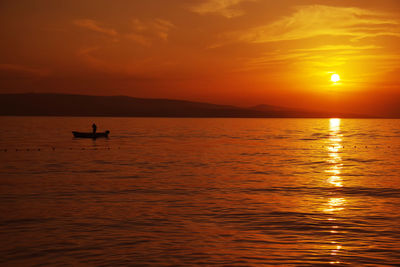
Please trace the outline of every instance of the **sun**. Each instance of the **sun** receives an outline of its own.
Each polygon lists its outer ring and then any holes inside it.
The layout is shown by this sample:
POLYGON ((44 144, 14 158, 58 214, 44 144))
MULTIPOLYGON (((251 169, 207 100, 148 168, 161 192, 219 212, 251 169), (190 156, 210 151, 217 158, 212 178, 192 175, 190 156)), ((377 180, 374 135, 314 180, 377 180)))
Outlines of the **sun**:
POLYGON ((332 74, 331 77, 331 81, 335 83, 339 81, 340 81, 340 76, 337 74, 332 74))

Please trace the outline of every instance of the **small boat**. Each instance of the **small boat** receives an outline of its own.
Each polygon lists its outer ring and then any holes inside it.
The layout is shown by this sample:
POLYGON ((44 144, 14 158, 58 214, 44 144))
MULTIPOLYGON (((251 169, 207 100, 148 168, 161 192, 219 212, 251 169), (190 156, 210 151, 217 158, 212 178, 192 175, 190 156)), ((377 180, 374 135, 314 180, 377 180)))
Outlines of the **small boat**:
POLYGON ((110 131, 106 130, 108 131, 102 132, 95 132, 97 133, 89 132, 82 132, 72 131, 73 136, 76 138, 90 138, 94 139, 102 137, 108 138, 110 131))

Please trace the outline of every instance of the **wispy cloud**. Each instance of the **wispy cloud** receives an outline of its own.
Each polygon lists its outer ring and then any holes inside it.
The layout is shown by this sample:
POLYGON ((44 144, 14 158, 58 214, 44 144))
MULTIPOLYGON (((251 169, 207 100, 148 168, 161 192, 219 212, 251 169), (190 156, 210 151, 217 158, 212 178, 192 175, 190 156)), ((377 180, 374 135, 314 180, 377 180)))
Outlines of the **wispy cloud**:
POLYGON ((73 21, 73 22, 76 26, 80 27, 96 32, 104 34, 110 36, 116 36, 118 35, 117 31, 111 28, 105 27, 100 25, 100 23, 94 20, 90 19, 78 19, 73 21))
POLYGON ((317 68, 322 67, 335 67, 340 66, 350 61, 364 59, 387 60, 394 57, 393 55, 387 54, 383 54, 382 47, 373 45, 354 46, 350 45, 325 45, 309 48, 304 48, 283 50, 278 50, 266 53, 258 57, 243 59, 244 64, 246 69, 253 69, 264 68, 270 66, 284 65, 287 66, 294 64, 302 64, 306 63, 309 65, 317 68))
POLYGON ((349 36, 354 40, 369 37, 373 37, 386 35, 393 36, 400 36, 400 21, 390 18, 389 14, 353 7, 339 7, 319 5, 311 5, 309 6, 298 6, 290 16, 284 17, 270 24, 252 28, 242 32, 235 32, 229 33, 223 36, 224 41, 220 44, 239 41, 254 43, 262 43, 293 40, 297 40, 321 36, 349 36))
POLYGON ((111 61, 103 56, 108 49, 98 45, 94 45, 90 46, 83 47, 77 51, 77 55, 81 60, 81 62, 91 70, 98 72, 103 74, 110 75, 117 77, 134 77, 138 78, 141 77, 143 78, 151 76, 154 77, 159 70, 163 70, 171 66, 171 62, 161 62, 151 57, 144 57, 140 59, 133 60, 119 61, 111 61))
POLYGON ((217 14, 223 16, 227 18, 231 18, 241 16, 245 14, 244 10, 240 9, 240 4, 244 2, 253 1, 257 0, 206 0, 196 5, 191 6, 189 9, 194 12, 202 15, 211 14, 217 14))
POLYGON ((101 23, 91 20, 78 20, 74 21, 75 24, 87 29, 104 34, 108 38, 100 40, 96 37, 91 44, 87 44, 76 51, 77 58, 87 67, 98 72, 116 75, 128 76, 142 75, 145 70, 152 69, 156 69, 163 64, 159 62, 150 62, 151 58, 151 46, 157 43, 163 43, 168 41, 170 32, 175 26, 170 21, 159 18, 153 18, 145 20, 134 18, 125 21, 124 27, 112 29, 110 28, 100 27, 101 23), (106 56, 110 54, 118 53, 128 47, 132 49, 132 43, 146 47, 145 49, 150 52, 148 56, 144 55, 140 58, 135 60, 128 60, 129 56, 123 59, 119 58, 115 59, 106 56), (116 43, 113 41, 119 41, 116 43), (111 39, 112 43, 109 42, 111 39))
POLYGON ((98 46, 87 46, 89 47, 84 47, 78 50, 77 54, 87 66, 91 69, 104 74, 111 75, 109 74, 116 75, 114 74, 127 75, 130 71, 122 65, 117 63, 102 59, 98 54, 102 55, 101 51, 102 47, 98 46))
POLYGON ((167 41, 168 39, 170 30, 175 27, 170 21, 164 19, 158 18, 147 20, 141 20, 136 18, 129 21, 131 25, 129 32, 118 31, 113 28, 103 26, 100 22, 90 19, 77 19, 72 22, 77 26, 95 32, 100 33, 113 38, 112 41, 120 41, 124 38, 131 41, 144 46, 150 46, 154 41, 158 40, 167 41))
POLYGON ((309 48, 287 49, 278 49, 268 52, 256 57, 242 58, 239 67, 238 71, 266 70, 271 71, 283 69, 297 69, 295 72, 302 71, 303 75, 314 76, 326 76, 329 71, 353 69, 347 73, 352 76, 351 80, 347 78, 346 83, 363 83, 365 77, 370 77, 390 71, 396 68, 400 59, 399 55, 385 50, 385 47, 370 45, 323 45, 309 48), (354 69, 355 65, 359 67, 354 69), (374 62, 373 66, 370 62, 374 62))
POLYGON ((50 71, 48 69, 31 67, 29 66, 17 64, 0 64, 0 70, 1 72, 14 73, 19 74, 25 76, 36 76, 40 77, 41 76, 45 76, 49 75, 50 71))
POLYGON ((81 58, 87 63, 93 67, 103 66, 105 65, 104 62, 93 55, 93 52, 95 52, 101 48, 98 46, 91 46, 89 47, 84 47, 78 50, 77 55, 81 58))
POLYGON ((131 32, 125 35, 129 39, 139 44, 147 46, 151 45, 154 41, 158 40, 167 41, 168 39, 170 30, 175 27, 170 21, 162 19, 157 18, 149 21, 144 21, 137 19, 132 19, 132 28, 131 32))

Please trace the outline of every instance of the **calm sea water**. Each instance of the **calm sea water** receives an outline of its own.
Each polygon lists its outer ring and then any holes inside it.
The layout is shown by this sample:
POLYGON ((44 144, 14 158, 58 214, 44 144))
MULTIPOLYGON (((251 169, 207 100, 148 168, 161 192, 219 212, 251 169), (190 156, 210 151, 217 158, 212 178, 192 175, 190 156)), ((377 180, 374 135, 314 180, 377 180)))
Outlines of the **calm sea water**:
POLYGON ((314 119, 193 119, 0 117, 0 264, 9 266, 32 265, 200 265, 322 265, 375 265, 400 266, 400 120, 314 119), (112 136, 108 139, 89 140, 72 138, 71 130, 90 130, 93 122, 97 123, 99 131, 109 129, 112 136))

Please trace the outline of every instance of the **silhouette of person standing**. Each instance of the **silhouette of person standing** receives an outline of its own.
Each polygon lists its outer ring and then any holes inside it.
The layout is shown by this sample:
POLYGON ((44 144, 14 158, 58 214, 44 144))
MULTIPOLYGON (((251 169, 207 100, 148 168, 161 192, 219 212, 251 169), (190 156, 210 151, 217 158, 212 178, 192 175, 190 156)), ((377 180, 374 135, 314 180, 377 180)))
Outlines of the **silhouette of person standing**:
POLYGON ((92 126, 93 132, 93 134, 96 134, 97 127, 95 123, 94 122, 92 126))

